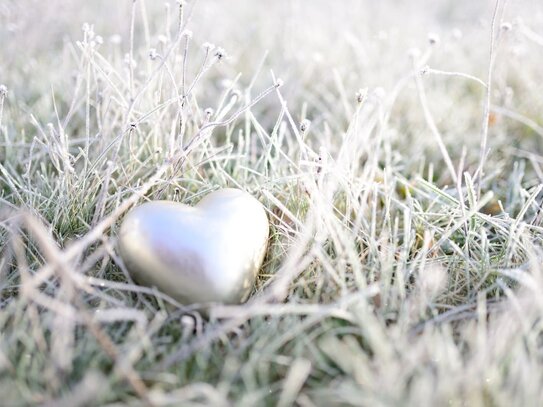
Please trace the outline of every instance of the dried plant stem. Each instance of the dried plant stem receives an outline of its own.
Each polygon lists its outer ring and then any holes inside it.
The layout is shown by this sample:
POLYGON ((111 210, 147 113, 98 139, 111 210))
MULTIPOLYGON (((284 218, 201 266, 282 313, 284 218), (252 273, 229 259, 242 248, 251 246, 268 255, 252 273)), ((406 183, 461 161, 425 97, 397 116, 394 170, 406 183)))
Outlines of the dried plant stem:
POLYGON ((487 75, 486 88, 483 108, 483 112, 481 137, 480 152, 479 165, 475 174, 474 177, 477 181, 477 197, 480 198, 482 180, 484 177, 484 167, 488 152, 488 137, 492 88, 492 83, 495 58, 496 25, 496 21, 501 1, 500 0, 496 0, 493 14, 491 22, 490 39, 489 61, 487 75))
POLYGON ((425 91, 420 75, 416 75, 415 80, 417 87, 420 103, 423 110, 424 116, 430 130, 435 139, 452 180, 455 186, 457 183, 457 176, 455 168, 446 147, 441 134, 438 129, 429 108, 425 91))

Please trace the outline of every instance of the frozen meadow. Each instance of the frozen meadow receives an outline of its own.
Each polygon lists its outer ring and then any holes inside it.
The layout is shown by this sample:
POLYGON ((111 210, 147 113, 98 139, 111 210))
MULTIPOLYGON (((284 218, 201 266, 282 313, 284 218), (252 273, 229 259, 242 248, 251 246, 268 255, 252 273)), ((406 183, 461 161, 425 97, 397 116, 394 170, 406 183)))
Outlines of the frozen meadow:
POLYGON ((543 401, 543 142, 542 64, 543 58, 543 4, 529 0, 507 1, 233 0, 135 1, 1 0, 0 15, 0 405, 305 406, 539 406, 543 401), (130 277, 119 255, 116 232, 127 211, 141 202, 164 199, 193 204, 220 187, 236 187, 249 192, 265 206, 271 227, 267 254, 249 301, 241 305, 214 305, 205 313, 198 304, 182 304, 153 288, 137 285, 130 277))

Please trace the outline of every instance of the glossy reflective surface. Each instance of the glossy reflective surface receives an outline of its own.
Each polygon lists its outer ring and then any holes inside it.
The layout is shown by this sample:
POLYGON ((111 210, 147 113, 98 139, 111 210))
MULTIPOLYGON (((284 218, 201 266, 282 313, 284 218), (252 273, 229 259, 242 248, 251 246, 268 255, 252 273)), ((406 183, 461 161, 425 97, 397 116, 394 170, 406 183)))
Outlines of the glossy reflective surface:
POLYGON ((154 286, 184 304, 213 302, 236 303, 244 301, 250 292, 265 254, 269 230, 268 220, 263 206, 248 193, 235 189, 222 189, 209 194, 195 207, 168 201, 158 201, 146 203, 132 210, 122 223, 119 235, 119 247, 121 256, 128 270, 135 280, 144 285, 154 286))

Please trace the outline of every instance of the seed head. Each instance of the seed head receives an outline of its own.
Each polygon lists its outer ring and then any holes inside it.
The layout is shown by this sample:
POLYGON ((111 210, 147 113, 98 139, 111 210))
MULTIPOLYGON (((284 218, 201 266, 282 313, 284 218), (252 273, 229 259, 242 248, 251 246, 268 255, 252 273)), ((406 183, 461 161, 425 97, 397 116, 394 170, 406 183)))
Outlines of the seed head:
POLYGON ((209 42, 204 42, 202 45, 202 46, 206 51, 210 51, 214 49, 215 47, 215 45, 209 42))
POLYGON ((301 121, 299 129, 301 133, 306 133, 308 130, 311 124, 311 121, 307 119, 305 119, 301 121))
POLYGON ((363 89, 359 89, 356 93, 356 99, 359 104, 363 103, 365 100, 367 96, 368 89, 366 88, 361 88, 363 89))
POLYGON ((193 330, 195 326, 195 322, 194 318, 189 315, 183 315, 181 318, 181 323, 185 329, 189 330, 193 330))
POLYGON ((429 33, 428 36, 428 40, 430 45, 433 46, 438 46, 440 41, 439 36, 435 33, 429 33))
POLYGON ((509 22, 503 22, 500 27, 502 31, 510 31, 512 28, 512 24, 509 22))
POLYGON ((94 30, 94 26, 88 23, 84 23, 82 27, 82 29, 85 35, 85 38, 89 40, 93 39, 95 36, 94 30))
POLYGON ((227 57, 226 51, 222 48, 220 47, 216 49, 215 54, 214 54, 218 61, 220 61, 226 57, 227 57))
POLYGON ((209 120, 214 113, 214 110, 211 108, 206 108, 204 111, 204 113, 207 119, 209 120))

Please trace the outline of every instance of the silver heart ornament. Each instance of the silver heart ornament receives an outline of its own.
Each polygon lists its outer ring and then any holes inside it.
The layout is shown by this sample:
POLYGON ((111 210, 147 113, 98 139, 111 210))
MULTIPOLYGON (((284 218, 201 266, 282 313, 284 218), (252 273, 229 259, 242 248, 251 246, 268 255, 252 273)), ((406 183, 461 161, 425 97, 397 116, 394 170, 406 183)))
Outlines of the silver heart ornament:
POLYGON ((227 188, 210 193, 194 207, 170 201, 154 201, 143 204, 130 211, 123 221, 118 235, 119 251, 127 270, 138 283, 149 286, 153 286, 184 304, 219 302, 233 304, 245 301, 251 291, 265 255, 269 231, 268 219, 264 208, 258 200, 242 190, 227 188))

